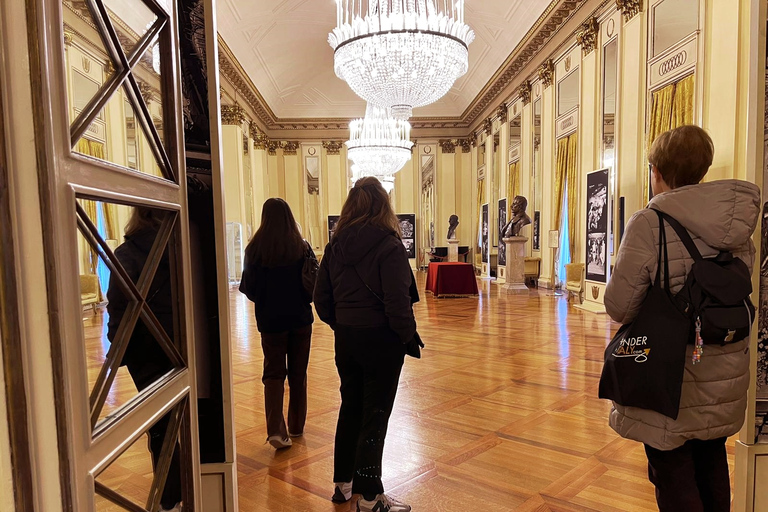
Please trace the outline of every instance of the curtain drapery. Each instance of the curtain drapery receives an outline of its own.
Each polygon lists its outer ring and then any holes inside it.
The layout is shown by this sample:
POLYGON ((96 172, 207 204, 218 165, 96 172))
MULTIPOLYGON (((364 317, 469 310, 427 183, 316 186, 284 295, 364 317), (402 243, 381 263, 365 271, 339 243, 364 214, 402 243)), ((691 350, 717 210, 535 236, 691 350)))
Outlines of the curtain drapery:
MULTIPOLYGON (((562 228, 562 221, 564 197, 567 192, 568 206, 566 214, 568 222, 568 237, 570 254, 574 254, 576 233, 577 228, 579 175, 577 166, 578 146, 578 133, 557 140, 557 154, 554 187, 554 219, 560 232, 562 228)), ((555 261, 552 261, 552 277, 555 278, 555 261)))
POLYGON ((517 161, 509 164, 509 169, 507 193, 508 219, 511 219, 511 206, 516 196, 520 195, 520 165, 519 161, 517 161))
POLYGON ((652 93, 652 107, 648 132, 648 150, 657 137, 665 132, 683 125, 693 124, 695 75, 691 75, 652 93))
POLYGON ((484 179, 477 180, 477 216, 478 214, 477 223, 478 228, 477 245, 477 253, 479 256, 482 246, 482 205, 484 204, 485 196, 485 184, 484 179))

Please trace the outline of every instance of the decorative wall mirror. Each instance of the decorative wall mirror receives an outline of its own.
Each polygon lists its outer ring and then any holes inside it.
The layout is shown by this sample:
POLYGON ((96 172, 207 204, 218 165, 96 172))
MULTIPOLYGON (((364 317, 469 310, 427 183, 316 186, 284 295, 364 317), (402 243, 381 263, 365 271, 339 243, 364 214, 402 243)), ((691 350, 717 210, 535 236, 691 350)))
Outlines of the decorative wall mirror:
POLYGON ((303 234, 314 250, 322 250, 324 239, 323 219, 322 210, 320 188, 321 190, 321 169, 319 153, 319 149, 313 147, 305 149, 306 153, 304 160, 307 199, 306 204, 305 221, 307 225, 303 227, 303 234))
MULTIPOLYGON (((499 189, 501 182, 501 164, 502 158, 499 154, 500 146, 500 134, 497 130, 493 135, 491 148, 492 146, 491 154, 489 159, 490 169, 492 173, 492 179, 491 183, 492 187, 491 201, 490 205, 496 205, 501 193, 499 189)), ((499 243, 499 234, 497 229, 492 229, 491 244, 493 247, 497 247, 499 243)))
POLYGON ((485 145, 486 137, 484 134, 480 134, 479 141, 477 148, 477 165, 478 169, 485 167, 486 163, 486 149, 485 145))
POLYGON ((557 88, 558 103, 557 112, 558 117, 564 115, 579 105, 579 74, 578 69, 568 75, 559 82, 557 88))
POLYGON ((509 121, 509 129, 510 133, 509 142, 509 160, 506 197, 508 201, 508 207, 511 207, 511 203, 516 195, 522 194, 522 183, 520 159, 521 153, 521 115, 518 114, 509 121))
POLYGON ((659 56, 682 40, 694 33, 699 28, 699 18, 700 0, 663 0, 652 7, 652 16, 651 49, 650 53, 651 57, 659 56))
POLYGON ((247 122, 243 132, 243 184, 245 208, 244 233, 246 243, 251 238, 258 226, 254 214, 254 200, 251 165, 251 138, 249 132, 250 126, 247 122))
POLYGON ((603 47, 603 73, 602 124, 602 138, 601 157, 602 167, 614 169, 615 152, 614 151, 617 85, 618 55, 618 40, 614 39, 603 47))

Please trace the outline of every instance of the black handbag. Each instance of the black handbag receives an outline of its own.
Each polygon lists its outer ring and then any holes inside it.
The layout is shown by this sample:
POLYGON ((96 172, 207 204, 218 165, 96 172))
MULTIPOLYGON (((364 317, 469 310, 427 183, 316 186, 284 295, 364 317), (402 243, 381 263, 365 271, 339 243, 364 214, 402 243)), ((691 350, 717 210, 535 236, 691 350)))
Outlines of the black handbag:
POLYGON ((669 269, 665 225, 661 213, 657 212, 660 227, 658 264, 655 279, 634 321, 621 327, 606 348, 604 356, 605 361, 599 384, 599 397, 611 400, 623 406, 652 410, 676 420, 678 415, 686 355, 686 347, 690 338, 692 321, 686 304, 671 294, 669 290, 669 269), (662 260, 663 261, 664 287, 661 282, 662 260))
POLYGON ((311 303, 312 302, 317 275, 319 268, 319 264, 315 255, 309 243, 305 242, 306 245, 304 253, 304 261, 302 269, 302 281, 305 292, 308 296, 311 303))

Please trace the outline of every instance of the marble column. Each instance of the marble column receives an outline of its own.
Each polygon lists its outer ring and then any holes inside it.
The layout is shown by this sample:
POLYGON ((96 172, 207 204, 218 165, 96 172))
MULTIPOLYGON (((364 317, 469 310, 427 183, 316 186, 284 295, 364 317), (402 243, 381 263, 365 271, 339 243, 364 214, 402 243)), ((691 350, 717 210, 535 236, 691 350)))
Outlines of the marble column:
POLYGON ((458 262, 458 255, 459 239, 447 239, 448 249, 448 262, 458 262))
POLYGON ((529 290, 525 284, 525 245, 528 240, 528 237, 514 237, 504 238, 503 241, 506 245, 506 283, 503 287, 507 294, 517 294, 528 293, 529 290))

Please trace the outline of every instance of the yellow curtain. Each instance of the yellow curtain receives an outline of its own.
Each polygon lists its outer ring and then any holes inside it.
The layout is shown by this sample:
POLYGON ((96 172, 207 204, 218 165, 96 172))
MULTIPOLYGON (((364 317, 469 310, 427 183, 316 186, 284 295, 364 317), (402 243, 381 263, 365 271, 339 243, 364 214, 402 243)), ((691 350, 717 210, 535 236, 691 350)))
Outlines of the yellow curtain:
POLYGON ((509 164, 509 169, 507 193, 508 219, 511 219, 511 206, 516 196, 520 195, 520 175, 519 171, 520 165, 519 161, 509 164))
POLYGON ((566 184, 568 163, 569 138, 565 137, 557 141, 557 151, 554 186, 554 208, 553 225, 557 225, 559 229, 562 212, 563 201, 566 184))
POLYGON ((482 206, 485 201, 485 186, 484 179, 480 179, 477 183, 477 205, 478 219, 477 223, 478 227, 477 246, 478 254, 482 247, 482 206))
MULTIPOLYGON (((78 199, 78 201, 88 217, 95 225, 97 222, 97 204, 95 201, 83 199, 78 199)), ((88 259, 89 274, 96 274, 99 259, 98 254, 89 243, 88 246, 89 250, 88 259)))
POLYGON ((570 252, 572 259, 575 254, 575 245, 577 229, 579 177, 577 162, 578 150, 578 134, 574 133, 568 139, 567 189, 569 238, 570 252))
POLYGON ((105 239, 110 240, 118 240, 117 226, 118 222, 117 205, 106 202, 101 202, 105 224, 105 239))
POLYGON ((693 124, 695 74, 689 76, 675 83, 656 91, 652 95, 652 107, 648 132, 648 150, 657 137, 665 132, 683 125, 693 124))

